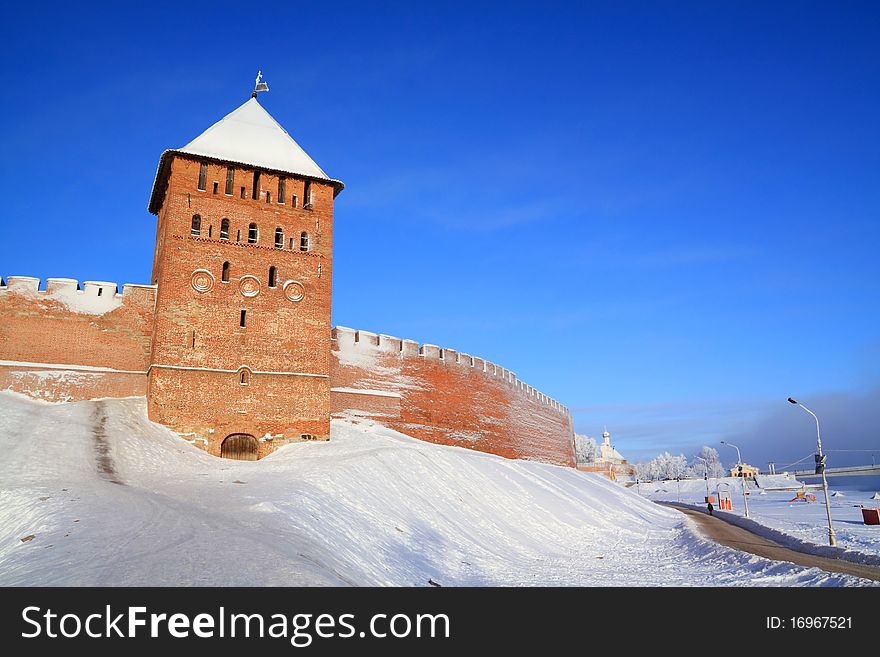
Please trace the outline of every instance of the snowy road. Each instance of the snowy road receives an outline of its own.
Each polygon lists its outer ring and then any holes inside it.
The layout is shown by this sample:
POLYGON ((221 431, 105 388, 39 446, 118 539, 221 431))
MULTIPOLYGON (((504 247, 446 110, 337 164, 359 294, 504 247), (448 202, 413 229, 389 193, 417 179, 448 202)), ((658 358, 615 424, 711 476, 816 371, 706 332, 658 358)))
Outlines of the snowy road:
POLYGON ((509 460, 463 449, 423 443, 375 424, 333 421, 331 442, 288 445, 260 462, 226 461, 208 455, 146 419, 143 398, 46 405, 3 391, 0 404, 0 585, 427 585, 429 578, 444 585, 866 585, 864 580, 768 560, 719 546, 698 536, 675 510, 664 509, 601 477, 547 464, 509 460))
POLYGON ((662 503, 667 506, 678 509, 696 524, 699 532, 717 543, 745 552, 778 561, 784 561, 810 567, 816 567, 829 572, 847 574, 880 583, 880 568, 864 564, 855 563, 839 559, 833 559, 795 551, 766 538, 755 534, 743 528, 728 523, 716 516, 710 516, 704 511, 699 511, 672 503, 662 503))
MULTIPOLYGON (((750 518, 768 531, 765 535, 788 546, 795 546, 803 552, 810 546, 815 546, 817 552, 822 553, 828 542, 827 520, 823 494, 819 490, 815 502, 795 499, 796 490, 772 490, 785 482, 790 486, 798 486, 797 481, 779 476, 775 477, 761 476, 761 480, 769 489, 761 489, 753 485, 749 496, 750 518)), ((847 552, 841 556, 849 560, 880 565, 880 527, 863 524, 862 507, 877 507, 880 503, 873 498, 874 492, 858 491, 836 491, 831 483, 831 508, 839 548, 847 552)), ((705 507, 706 483, 701 479, 663 482, 641 483, 637 488, 644 497, 657 501, 678 502, 705 507)), ((725 478, 733 497, 732 514, 742 518, 743 514, 741 481, 731 478, 725 478)), ((711 493, 716 494, 716 485, 719 480, 712 480, 711 493)))

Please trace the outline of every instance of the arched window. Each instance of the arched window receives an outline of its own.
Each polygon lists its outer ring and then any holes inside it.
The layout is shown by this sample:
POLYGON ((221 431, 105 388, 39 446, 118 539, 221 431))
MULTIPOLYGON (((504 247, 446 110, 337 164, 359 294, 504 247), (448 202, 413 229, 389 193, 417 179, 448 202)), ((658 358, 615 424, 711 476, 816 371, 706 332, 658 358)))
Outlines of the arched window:
POLYGON ((192 216, 191 229, 191 235, 195 236, 199 236, 201 231, 201 219, 200 215, 196 214, 192 216))
POLYGON ((256 223, 250 223, 248 231, 248 244, 256 244, 258 239, 258 234, 257 227, 256 223))
POLYGON ((275 266, 270 266, 269 270, 268 279, 268 287, 272 288, 276 287, 277 271, 275 266))
POLYGON ((240 385, 249 385, 249 371, 246 367, 239 370, 239 379, 240 385))
POLYGON ((275 248, 283 248, 284 244, 284 235, 282 227, 277 227, 275 233, 275 248))
POLYGON ((310 250, 310 237, 307 232, 303 231, 300 236, 300 250, 305 252, 310 250))
POLYGON ((227 218, 223 218, 221 222, 220 235, 220 239, 225 240, 229 240, 229 226, 230 222, 227 218))
POLYGON ((230 264, 228 261, 223 263, 222 268, 221 282, 229 282, 230 272, 230 264))

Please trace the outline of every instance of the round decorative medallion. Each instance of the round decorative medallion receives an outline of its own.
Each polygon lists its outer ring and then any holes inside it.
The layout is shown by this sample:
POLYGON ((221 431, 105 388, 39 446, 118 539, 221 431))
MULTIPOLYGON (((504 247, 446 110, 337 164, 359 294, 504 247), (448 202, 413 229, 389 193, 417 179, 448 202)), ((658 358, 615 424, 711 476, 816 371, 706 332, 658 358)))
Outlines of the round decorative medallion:
POLYGON ((260 293, 260 282, 258 278, 252 275, 241 276, 239 283, 239 292, 245 297, 253 297, 260 293))
POLYGON ((208 292, 214 287, 215 279, 213 275, 208 271, 204 269, 198 269, 193 272, 191 279, 191 284, 194 290, 201 293, 208 292))
POLYGON ((293 302, 301 301, 304 297, 305 291, 304 287, 299 281, 289 280, 283 284, 283 292, 286 298, 293 302))

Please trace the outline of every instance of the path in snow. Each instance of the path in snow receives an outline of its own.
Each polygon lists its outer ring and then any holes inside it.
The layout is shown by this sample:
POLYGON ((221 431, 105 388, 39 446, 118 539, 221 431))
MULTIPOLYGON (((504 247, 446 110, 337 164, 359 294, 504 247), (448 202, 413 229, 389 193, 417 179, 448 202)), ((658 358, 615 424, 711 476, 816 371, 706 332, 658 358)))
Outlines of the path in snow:
POLYGON ((845 574, 880 582, 880 568, 851 562, 840 559, 834 559, 792 550, 769 539, 755 534, 741 527, 731 524, 716 516, 710 516, 704 511, 698 511, 676 503, 666 502, 662 504, 679 510, 695 522, 700 532, 712 540, 726 546, 770 559, 789 562, 804 566, 819 568, 828 572, 845 574))
POLYGON ((428 585, 429 579, 444 585, 860 585, 866 581, 765 559, 717 545, 695 534, 677 511, 665 509, 601 477, 541 463, 509 460, 473 451, 421 442, 373 423, 333 420, 330 441, 287 445, 257 463, 213 458, 147 418, 143 397, 50 405, 4 391, 0 402, 0 585, 428 585))
MULTIPOLYGON (((751 520, 762 527, 745 527, 801 551, 809 551, 810 544, 815 547, 812 553, 880 566, 880 527, 863 524, 862 507, 878 507, 877 501, 871 499, 872 493, 863 491, 847 491, 845 495, 832 495, 830 499, 834 525, 837 534, 838 548, 828 549, 828 532, 824 497, 821 491, 808 491, 816 494, 816 501, 796 501, 794 490, 772 490, 783 482, 796 486, 799 482, 778 475, 774 477, 762 476, 758 478, 770 489, 750 487, 749 504, 751 520)), ((657 501, 679 502, 705 509, 706 483, 702 479, 643 483, 636 488, 644 497, 657 501)), ((716 495, 716 482, 723 481, 729 485, 732 494, 733 510, 725 513, 737 516, 748 526, 749 520, 742 520, 743 513, 742 482, 734 478, 710 481, 711 494, 716 495)), ((831 492, 836 492, 830 480, 831 492)))

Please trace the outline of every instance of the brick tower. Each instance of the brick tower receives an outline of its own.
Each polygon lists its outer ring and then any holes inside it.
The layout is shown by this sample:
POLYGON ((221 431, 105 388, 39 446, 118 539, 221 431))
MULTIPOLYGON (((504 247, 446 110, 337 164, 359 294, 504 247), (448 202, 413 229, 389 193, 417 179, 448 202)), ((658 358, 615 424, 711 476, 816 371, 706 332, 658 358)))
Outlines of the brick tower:
POLYGON ((148 210, 158 217, 152 282, 158 286, 148 390, 149 417, 178 431, 215 455, 248 459, 261 458, 288 441, 328 438, 330 411, 330 340, 333 203, 344 184, 329 178, 253 97, 181 149, 165 151, 161 156, 148 210))

